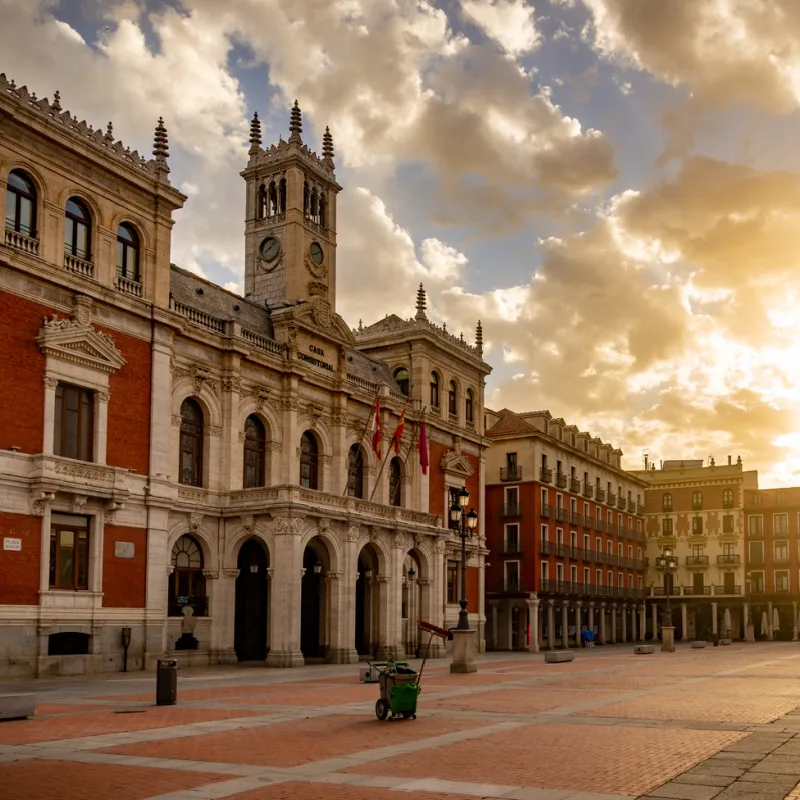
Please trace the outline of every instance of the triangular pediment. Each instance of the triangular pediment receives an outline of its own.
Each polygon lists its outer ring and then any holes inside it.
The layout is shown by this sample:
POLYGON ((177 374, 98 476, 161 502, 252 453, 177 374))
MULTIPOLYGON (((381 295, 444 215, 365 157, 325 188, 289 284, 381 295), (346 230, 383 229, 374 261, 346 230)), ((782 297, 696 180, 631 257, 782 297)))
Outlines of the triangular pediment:
POLYGON ((89 324, 81 324, 77 320, 54 317, 46 321, 39 333, 36 340, 45 355, 51 357, 79 364, 86 367, 108 373, 114 373, 127 363, 110 335, 99 331, 89 324))
POLYGON ((441 467, 444 472, 466 478, 470 477, 474 474, 474 470, 467 457, 463 454, 452 450, 447 450, 443 455, 441 463, 441 467))

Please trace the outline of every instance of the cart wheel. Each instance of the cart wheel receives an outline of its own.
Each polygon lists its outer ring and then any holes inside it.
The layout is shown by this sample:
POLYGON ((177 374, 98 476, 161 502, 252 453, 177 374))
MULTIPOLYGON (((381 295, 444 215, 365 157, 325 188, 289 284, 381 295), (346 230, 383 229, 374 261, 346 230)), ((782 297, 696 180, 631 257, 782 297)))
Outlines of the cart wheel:
POLYGON ((411 717, 411 718, 415 720, 416 718, 416 714, 412 714, 411 717))
POLYGON ((378 719, 382 721, 386 719, 389 712, 389 708, 388 704, 385 700, 381 698, 376 701, 375 710, 376 715, 378 719))

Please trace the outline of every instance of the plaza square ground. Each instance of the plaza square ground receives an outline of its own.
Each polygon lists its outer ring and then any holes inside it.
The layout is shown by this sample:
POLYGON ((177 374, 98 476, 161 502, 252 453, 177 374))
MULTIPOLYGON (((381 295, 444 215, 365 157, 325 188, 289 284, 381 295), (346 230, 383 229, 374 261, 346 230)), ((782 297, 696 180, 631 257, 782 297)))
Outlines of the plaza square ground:
POLYGON ((290 670, 225 667, 180 671, 177 706, 155 707, 155 674, 133 673, 87 679, 6 684, 0 691, 37 693, 37 718, 0 723, 0 797, 4 800, 216 800, 223 797, 235 800, 400 800, 456 800, 462 798, 507 798, 511 800, 609 800, 647 796, 688 800, 777 800, 800 796, 800 645, 786 642, 699 649, 681 648, 673 654, 634 655, 629 645, 577 651, 572 663, 545 664, 542 654, 492 654, 482 657, 476 675, 450 675, 446 661, 428 662, 416 720, 377 721, 373 711, 379 687, 358 682, 356 667, 314 666, 290 670))

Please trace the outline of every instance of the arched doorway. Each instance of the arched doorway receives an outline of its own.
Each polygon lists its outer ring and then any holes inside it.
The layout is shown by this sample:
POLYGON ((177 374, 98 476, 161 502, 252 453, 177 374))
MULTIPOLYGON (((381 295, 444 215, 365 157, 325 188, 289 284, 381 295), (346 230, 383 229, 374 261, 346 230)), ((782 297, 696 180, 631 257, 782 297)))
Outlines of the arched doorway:
POLYGON ((303 567, 304 571, 301 582, 301 650, 305 660, 323 658, 326 654, 326 631, 324 626, 326 601, 324 575, 327 558, 324 545, 316 537, 306 546, 303 556, 303 567))
POLYGON ((377 578, 378 572, 378 557, 373 545, 367 544, 361 551, 358 558, 358 575, 356 586, 355 648, 359 655, 374 658, 378 656, 378 607, 379 595, 377 578))
POLYGON ((267 654, 268 588, 267 570, 268 566, 268 557, 264 548, 257 539, 248 539, 242 546, 239 552, 237 564, 239 572, 235 585, 235 614, 234 647, 239 661, 249 661, 264 660, 267 654))
POLYGON ((417 656, 419 652, 420 640, 419 621, 423 619, 421 583, 420 582, 423 578, 420 560, 416 552, 411 549, 404 558, 402 582, 402 628, 404 649, 407 656, 417 656))

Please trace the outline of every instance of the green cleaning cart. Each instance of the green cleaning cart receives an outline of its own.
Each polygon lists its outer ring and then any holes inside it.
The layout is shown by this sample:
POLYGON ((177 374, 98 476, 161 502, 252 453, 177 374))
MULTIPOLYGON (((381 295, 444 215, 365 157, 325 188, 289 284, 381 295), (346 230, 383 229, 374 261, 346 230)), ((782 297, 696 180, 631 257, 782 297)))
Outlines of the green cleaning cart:
POLYGON ((416 718, 417 702, 421 689, 421 679, 433 637, 437 636, 444 639, 449 638, 449 631, 420 620, 419 627, 430 634, 422 664, 418 674, 407 662, 390 661, 370 663, 379 673, 380 697, 376 702, 375 711, 378 720, 385 721, 391 712, 391 718, 416 718))

